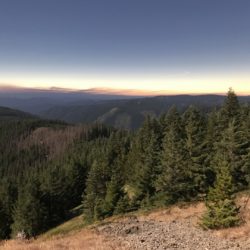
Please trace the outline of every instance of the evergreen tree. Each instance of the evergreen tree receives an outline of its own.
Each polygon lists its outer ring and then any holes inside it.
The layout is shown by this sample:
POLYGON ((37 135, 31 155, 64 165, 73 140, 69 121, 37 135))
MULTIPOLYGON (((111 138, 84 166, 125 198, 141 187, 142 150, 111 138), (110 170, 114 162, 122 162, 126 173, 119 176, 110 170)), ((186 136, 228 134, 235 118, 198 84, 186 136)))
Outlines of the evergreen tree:
POLYGON ((184 120, 186 138, 185 141, 185 147, 187 151, 187 167, 191 172, 191 176, 193 184, 193 196, 196 196, 197 194, 206 192, 207 184, 206 176, 208 169, 207 163, 206 159, 208 154, 207 150, 207 146, 205 140, 205 121, 199 110, 193 106, 190 106, 186 111, 183 116, 183 122, 184 120))
POLYGON ((123 195, 125 196, 121 196, 117 203, 113 214, 115 215, 120 214, 124 214, 122 213, 129 212, 130 210, 130 201, 127 195, 123 195))
POLYGON ((104 201, 104 210, 105 216, 108 216, 112 215, 116 207, 118 201, 121 196, 122 196, 121 183, 119 183, 119 179, 114 176, 113 176, 110 181, 107 185, 107 189, 104 201))
POLYGON ((233 185, 232 178, 230 171, 230 166, 226 160, 219 156, 220 161, 218 162, 216 179, 214 187, 209 189, 208 197, 206 203, 207 209, 207 213, 203 216, 202 221, 202 225, 206 228, 216 229, 221 228, 225 228, 237 225, 240 223, 239 213, 239 209, 234 202, 234 198, 233 194, 235 190, 233 185))
POLYGON ((145 206, 149 206, 152 205, 150 200, 154 195, 156 190, 155 189, 155 183, 160 174, 161 166, 160 158, 161 154, 161 147, 159 139, 155 133, 151 133, 153 134, 150 137, 150 141, 146 147, 145 154, 145 160, 143 168, 140 169, 139 172, 138 178, 136 182, 142 198, 142 202, 145 206))
POLYGON ((69 206, 77 206, 81 201, 82 197, 82 193, 85 188, 85 184, 87 171, 86 166, 86 161, 83 166, 80 162, 73 161, 72 159, 66 166, 66 173, 67 177, 66 179, 68 188, 67 190, 67 194, 68 192, 70 196, 69 198, 70 202, 69 206))
POLYGON ((223 109, 228 118, 235 118, 238 114, 239 116, 239 107, 240 109, 239 102, 237 96, 233 90, 234 89, 230 88, 227 94, 227 97, 224 103, 223 109))
POLYGON ((156 182, 156 190, 158 191, 158 195, 162 201, 162 202, 166 204, 175 202, 179 200, 184 200, 189 199, 192 192, 193 186, 190 170, 187 167, 187 152, 184 146, 185 144, 184 130, 181 119, 176 109, 172 108, 168 113, 167 118, 167 126, 165 136, 163 142, 163 149, 162 153, 161 162, 162 171, 158 178, 156 182))
POLYGON ((215 180, 215 172, 212 166, 212 162, 214 158, 216 153, 216 149, 215 145, 219 142, 221 137, 221 133, 219 129, 218 118, 218 111, 214 110, 208 114, 206 121, 206 132, 204 140, 205 140, 206 147, 205 151, 207 152, 207 156, 205 160, 205 164, 207 168, 206 170, 206 174, 207 188, 213 184, 215 180))
MULTIPOLYGON (((218 154, 222 155, 228 163, 230 167, 230 171, 232 178, 233 183, 238 190, 243 188, 247 186, 246 176, 244 173, 244 166, 245 160, 244 160, 247 155, 247 153, 249 142, 245 140, 243 132, 240 127, 234 119, 228 124, 228 128, 226 128, 222 135, 221 141, 215 144, 217 155, 215 158, 213 163, 215 167, 218 166, 218 161, 220 161, 220 158, 218 158, 218 154)), ((216 168, 215 171, 216 173, 216 168)))
POLYGON ((104 206, 104 201, 106 193, 106 185, 107 183, 110 179, 110 175, 109 168, 102 155, 99 155, 99 158, 93 164, 89 172, 88 177, 86 182, 86 186, 83 203, 84 207, 84 213, 86 220, 90 222, 95 219, 100 219, 102 215, 103 216, 105 215, 104 206))
POLYGON ((68 177, 65 170, 62 165, 51 165, 48 170, 42 173, 40 178, 42 183, 41 186, 41 191, 42 195, 41 198, 41 202, 45 205, 47 213, 47 226, 49 227, 53 226, 62 221, 67 217, 68 211, 71 207, 71 184, 67 182, 68 177))
POLYGON ((133 143, 129 157, 128 165, 133 167, 131 175, 129 179, 130 186, 134 189, 134 193, 133 202, 139 206, 143 204, 145 205, 144 199, 148 197, 152 197, 155 192, 155 182, 160 172, 160 163, 161 141, 161 134, 158 122, 154 119, 147 117, 142 127, 137 134, 133 143))
POLYGON ((233 120, 239 122, 240 116, 240 106, 237 95, 235 93, 232 88, 230 88, 227 94, 227 96, 221 109, 220 116, 220 121, 221 129, 223 129, 227 127, 229 122, 230 122, 233 120))
POLYGON ((43 204, 41 202, 41 195, 38 184, 35 180, 32 180, 27 183, 19 192, 17 201, 14 209, 13 218, 14 222, 12 225, 12 231, 13 237, 19 232, 25 231, 26 236, 30 237, 34 236, 39 233, 45 228, 44 221, 46 217, 43 204))

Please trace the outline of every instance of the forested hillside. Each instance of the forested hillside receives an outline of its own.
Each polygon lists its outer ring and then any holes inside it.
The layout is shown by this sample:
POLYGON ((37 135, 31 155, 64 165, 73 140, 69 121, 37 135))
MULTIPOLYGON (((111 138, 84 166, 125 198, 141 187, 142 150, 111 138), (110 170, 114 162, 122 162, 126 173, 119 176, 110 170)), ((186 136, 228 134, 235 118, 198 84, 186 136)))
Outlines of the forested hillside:
POLYGON ((14 121, 6 121, 0 123, 0 212, 1 216, 0 227, 0 234, 1 238, 8 237, 24 230, 27 235, 34 235, 51 227, 64 220, 69 214, 69 210, 80 203, 85 184, 86 175, 94 156, 88 154, 91 149, 90 145, 96 140, 101 142, 110 135, 110 130, 100 125, 84 126, 69 126, 64 123, 51 121, 46 121, 35 119, 26 119, 14 121))
MULTIPOLYGON (((230 90, 221 108, 217 108, 210 112, 204 112, 195 106, 190 106, 181 115, 174 105, 158 118, 152 118, 148 116, 143 124, 137 131, 131 132, 110 128, 99 124, 71 126, 61 122, 27 119, 0 123, 0 238, 15 237, 17 233, 23 231, 28 236, 34 236, 54 226, 67 218, 71 209, 78 205, 83 204, 83 214, 84 220, 90 222, 102 219, 109 216, 143 208, 149 208, 169 205, 179 201, 206 200, 208 204, 222 204, 226 209, 234 208, 233 198, 232 194, 240 190, 248 189, 250 179, 250 104, 240 104, 234 92, 230 90), (223 183, 230 188, 228 192, 223 189, 223 183), (231 202, 224 205, 224 197, 231 202)), ((204 216, 210 226, 212 216, 204 216)), ((233 225, 231 220, 228 226, 233 225)))

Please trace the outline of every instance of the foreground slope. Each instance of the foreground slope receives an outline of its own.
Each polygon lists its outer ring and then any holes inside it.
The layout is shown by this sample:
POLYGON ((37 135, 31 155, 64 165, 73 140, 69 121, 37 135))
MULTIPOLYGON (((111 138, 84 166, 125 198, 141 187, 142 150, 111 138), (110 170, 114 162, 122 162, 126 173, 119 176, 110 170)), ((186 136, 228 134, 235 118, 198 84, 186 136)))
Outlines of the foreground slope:
POLYGON ((57 228, 58 235, 55 233, 50 235, 46 234, 39 237, 35 240, 21 242, 13 240, 2 243, 0 250, 22 250, 45 249, 64 250, 69 249, 102 250, 119 249, 123 250, 132 249, 187 249, 198 249, 216 250, 227 249, 250 249, 250 241, 248 237, 250 230, 250 202, 248 202, 249 197, 245 193, 238 196, 237 202, 241 209, 241 215, 245 222, 240 227, 214 231, 206 231, 200 228, 199 223, 200 216, 204 213, 205 207, 203 203, 199 202, 191 204, 180 204, 166 209, 162 209, 149 212, 131 214, 121 217, 115 217, 105 220, 104 222, 80 229, 79 224, 83 218, 77 217, 57 228), (68 233, 62 232, 67 226, 74 229, 68 233))

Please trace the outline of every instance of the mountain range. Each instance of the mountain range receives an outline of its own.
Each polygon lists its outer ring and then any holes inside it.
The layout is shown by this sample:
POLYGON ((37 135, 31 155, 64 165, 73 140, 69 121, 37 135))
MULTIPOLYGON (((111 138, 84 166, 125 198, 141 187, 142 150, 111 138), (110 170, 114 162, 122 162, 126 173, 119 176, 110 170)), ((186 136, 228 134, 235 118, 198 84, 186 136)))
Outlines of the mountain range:
MULTIPOLYGON (((134 99, 100 101, 94 103, 82 105, 80 104, 72 105, 56 106, 45 111, 39 114, 44 118, 63 120, 70 123, 78 123, 85 122, 89 123, 95 121, 111 125, 116 127, 128 129, 136 129, 141 125, 147 115, 156 117, 166 112, 170 107, 174 105, 181 111, 185 110, 189 105, 195 105, 205 111, 209 111, 212 107, 221 106, 225 97, 220 95, 200 95, 196 96, 186 95, 178 95, 176 96, 162 96, 138 98, 134 99)), ((241 102, 250 102, 250 97, 239 97, 241 102)))
MULTIPOLYGON (((195 105, 204 111, 208 111, 212 108, 221 106, 226 96, 222 95, 177 95, 155 96, 125 95, 118 91, 100 90, 93 89, 82 91, 72 91, 61 89, 53 89, 47 90, 43 90, 25 89, 21 91, 18 89, 5 89, 0 91, 0 106, 3 106, 24 111, 19 116, 28 116, 27 112, 45 119, 53 119, 65 121, 69 123, 91 123, 96 121, 116 127, 128 129, 136 129, 141 125, 147 115, 156 117, 166 112, 170 107, 174 105, 181 111, 185 110, 189 105, 195 105)), ((238 96, 241 103, 250 103, 250 96, 238 96)), ((12 118, 12 113, 7 116, 12 118)), ((7 111, 3 108, 2 112, 7 111)), ((17 111, 12 112, 14 115, 17 111)))
POLYGON ((22 111, 9 108, 5 107, 0 107, 0 121, 13 120, 30 119, 35 118, 35 116, 28 113, 22 111))

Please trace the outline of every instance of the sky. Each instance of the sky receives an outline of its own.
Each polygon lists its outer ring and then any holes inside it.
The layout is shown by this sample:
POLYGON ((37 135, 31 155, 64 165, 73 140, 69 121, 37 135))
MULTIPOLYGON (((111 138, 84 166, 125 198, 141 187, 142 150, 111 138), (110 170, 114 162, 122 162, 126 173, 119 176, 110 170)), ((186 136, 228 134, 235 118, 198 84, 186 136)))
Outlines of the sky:
POLYGON ((243 94, 250 94, 250 0, 244 0, 20 0, 0 0, 0 86, 10 85, 37 88, 45 88, 56 87, 74 89, 103 88, 149 90, 175 93, 222 93, 227 91, 229 87, 233 87, 236 92, 243 94))

